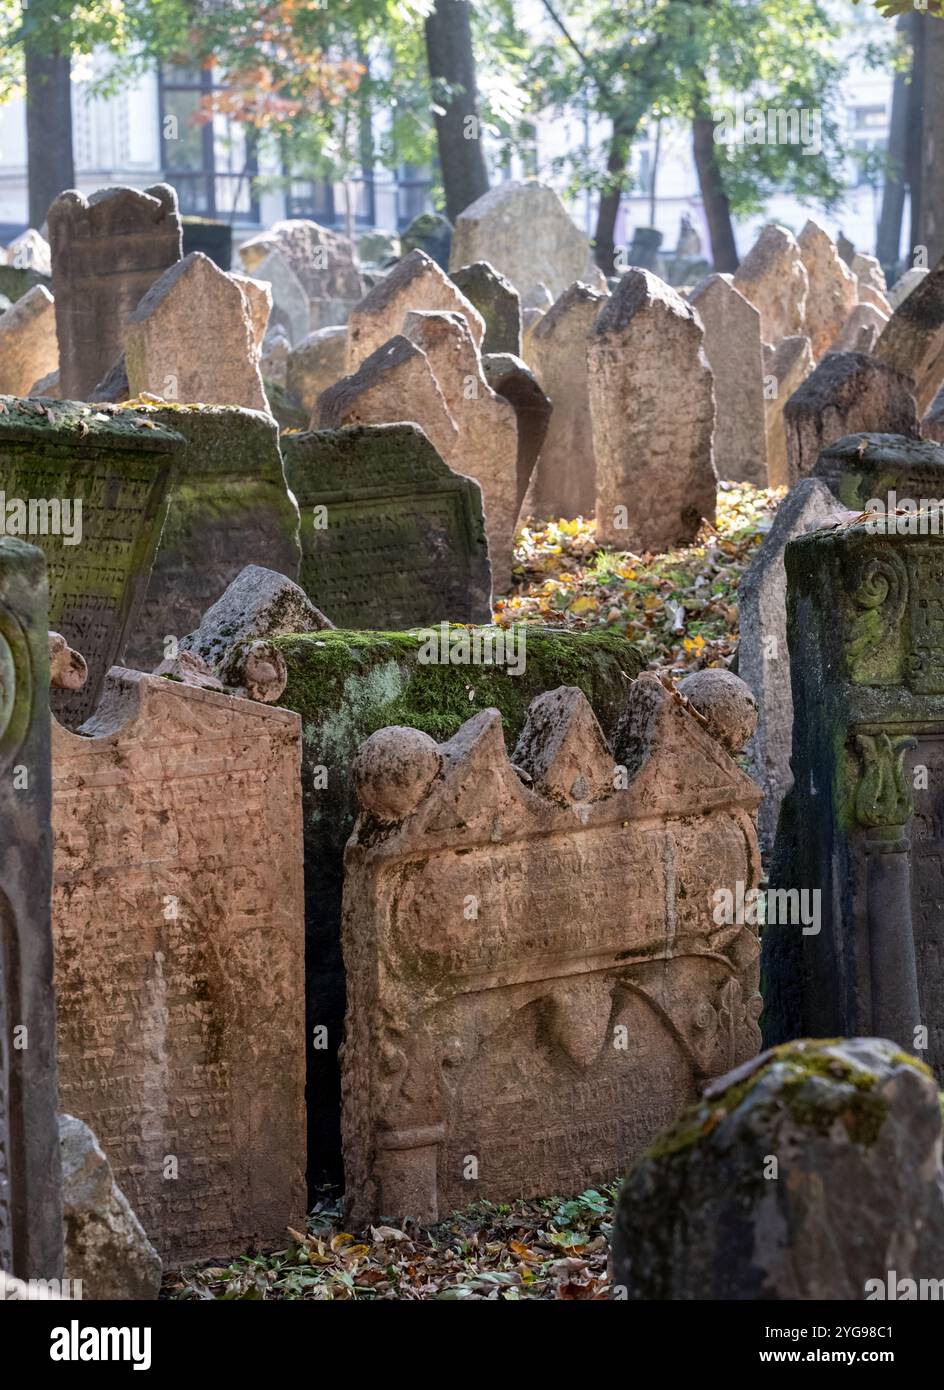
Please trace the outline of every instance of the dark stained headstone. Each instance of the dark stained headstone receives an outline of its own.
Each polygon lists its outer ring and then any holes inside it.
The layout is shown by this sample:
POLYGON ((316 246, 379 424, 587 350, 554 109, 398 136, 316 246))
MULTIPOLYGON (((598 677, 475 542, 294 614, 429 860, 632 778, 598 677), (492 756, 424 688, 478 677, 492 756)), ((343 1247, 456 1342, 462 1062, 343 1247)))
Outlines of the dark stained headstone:
POLYGON ((882 329, 873 347, 873 356, 914 380, 917 405, 920 414, 925 411, 944 382, 944 256, 898 306, 882 329))
POLYGON ((165 183, 142 190, 119 186, 100 190, 87 199, 75 189, 64 192, 49 207, 48 222, 52 261, 52 279, 60 353, 61 393, 64 399, 86 400, 116 362, 123 350, 125 325, 136 306, 152 285, 182 254, 182 234, 175 190, 165 183))
POLYGON ((886 509, 897 501, 944 498, 944 446, 932 441, 916 439, 902 434, 869 432, 847 435, 828 445, 820 453, 812 475, 823 480, 842 504, 851 510, 863 510, 870 501, 880 501, 886 509))
POLYGON ((552 403, 529 367, 517 356, 509 352, 482 354, 482 369, 488 385, 513 406, 517 420, 518 442, 516 461, 516 480, 518 507, 523 501, 551 421, 552 403))
MULTIPOLYGON (((340 1178, 340 1074, 337 1055, 345 1020, 345 982, 340 940, 343 853, 357 816, 351 765, 362 741, 377 730, 394 724, 420 729, 438 740, 450 738, 469 717, 491 707, 501 710, 507 749, 512 752, 524 726, 532 698, 566 683, 583 690, 607 738, 614 734, 628 691, 642 664, 638 652, 625 638, 611 633, 580 633, 529 625, 524 645, 516 628, 505 651, 516 659, 492 665, 430 663, 422 659, 430 633, 323 630, 273 637, 273 644, 287 662, 289 681, 279 704, 302 715, 302 790, 304 839, 310 1183, 340 1178), (314 1028, 327 1030, 316 1050, 314 1028)), ((451 656, 451 642, 496 638, 497 628, 453 628, 437 654, 451 656)))
POLYGON ((853 525, 811 533, 787 546, 788 622, 794 713, 792 767, 796 783, 783 803, 771 871, 771 889, 805 898, 804 928, 785 924, 779 907, 772 925, 769 899, 764 939, 767 983, 765 1039, 770 1044, 795 1037, 869 1034, 885 1037, 927 1062, 944 1081, 944 991, 941 790, 944 774, 944 512, 933 507, 923 512, 875 513, 853 525))
POLYGON ((518 292, 509 280, 485 260, 462 267, 451 273, 452 280, 483 317, 486 327, 481 349, 485 353, 507 353, 521 357, 521 306, 518 292))
POLYGON ((428 255, 444 270, 448 270, 453 234, 453 225, 445 216, 436 213, 424 212, 415 217, 401 235, 402 256, 406 257, 413 250, 420 249, 428 255))
POLYGON ((491 580, 479 485, 447 467, 421 430, 409 423, 305 432, 285 438, 285 474, 301 510, 302 559, 299 582, 312 600, 340 627, 401 629, 442 621, 473 623, 490 619, 491 580))
POLYGON ((135 626, 164 519, 175 452, 183 445, 183 437, 129 411, 61 402, 0 398, 0 486, 3 496, 5 533, 21 535, 39 545, 46 555, 49 581, 49 625, 88 661, 89 679, 81 691, 53 691, 52 712, 70 727, 76 727, 93 711, 109 668, 121 660, 125 642, 135 626))
POLYGON ((300 560, 298 509, 287 489, 279 447, 277 425, 271 417, 255 411, 219 406, 137 408, 141 418, 178 432, 187 440, 172 483, 167 515, 142 608, 125 655, 126 664, 149 671, 164 657, 164 637, 187 635, 198 626, 205 611, 247 564, 258 564, 297 580, 300 560))
POLYGON ((39 548, 9 538, 0 540, 0 1035, 0 1269, 23 1279, 57 1279, 62 1276, 63 1234, 57 1111, 56 1025, 50 907, 52 865, 51 840, 50 725, 48 707, 47 589, 44 558, 39 548))

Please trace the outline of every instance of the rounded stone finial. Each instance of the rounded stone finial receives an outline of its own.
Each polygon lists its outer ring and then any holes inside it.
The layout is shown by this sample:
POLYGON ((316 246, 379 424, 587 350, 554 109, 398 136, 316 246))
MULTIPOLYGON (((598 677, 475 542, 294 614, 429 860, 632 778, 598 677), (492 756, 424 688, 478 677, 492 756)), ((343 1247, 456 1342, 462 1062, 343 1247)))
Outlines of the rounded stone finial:
POLYGON ((48 635, 48 643, 50 666, 50 684, 52 688, 75 691, 83 688, 86 684, 88 672, 86 661, 81 654, 70 648, 62 635, 51 630, 48 635))
POLYGON ((354 782, 360 803, 364 810, 384 822, 394 822, 402 819, 418 806, 441 768, 442 756, 436 742, 424 732, 409 727, 393 726, 376 731, 360 747, 354 763, 354 782))
POLYGON ((708 668, 688 675, 678 684, 678 690, 707 721, 708 731, 732 753, 739 753, 753 733, 757 722, 757 704, 753 693, 743 680, 728 670, 708 668))

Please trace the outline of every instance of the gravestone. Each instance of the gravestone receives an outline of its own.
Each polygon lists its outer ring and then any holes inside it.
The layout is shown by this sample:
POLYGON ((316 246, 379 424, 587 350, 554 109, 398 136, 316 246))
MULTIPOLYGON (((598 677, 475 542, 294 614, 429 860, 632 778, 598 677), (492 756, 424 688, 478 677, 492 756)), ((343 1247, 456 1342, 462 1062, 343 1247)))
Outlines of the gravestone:
POLYGON ((238 282, 203 254, 196 251, 164 273, 141 300, 127 321, 125 359, 131 397, 147 393, 175 402, 238 406, 265 411, 269 408, 261 378, 252 303, 238 282))
POLYGON ((343 628, 402 629, 443 620, 472 623, 489 621, 491 614, 491 577, 482 510, 482 494, 477 482, 448 468, 422 431, 410 423, 300 433, 285 438, 285 466, 289 485, 301 508, 302 563, 299 577, 302 588, 343 628))
POLYGON ((775 347, 784 339, 804 333, 809 281, 798 242, 787 229, 770 222, 761 231, 752 249, 742 261, 733 278, 733 286, 760 312, 762 341, 775 347))
POLYGON ((485 331, 481 346, 482 353, 507 353, 517 356, 521 354, 521 306, 518 292, 509 280, 486 261, 479 261, 473 264, 461 267, 451 274, 451 278, 463 294, 481 315, 485 324, 485 331))
POLYGON ((143 191, 125 187, 104 188, 87 199, 74 189, 60 194, 49 208, 48 221, 52 260, 52 279, 60 356, 62 398, 85 401, 123 352, 126 322, 151 285, 182 256, 182 234, 175 189, 159 183, 143 191))
POLYGON ((597 540, 621 549, 660 551, 692 541, 704 519, 714 522, 717 480, 712 459, 712 438, 715 416, 712 375, 703 350, 703 329, 695 310, 670 287, 646 270, 629 269, 598 314, 588 349, 589 392, 596 471, 597 540))
POLYGON ((944 444, 944 386, 941 387, 928 407, 921 421, 921 433, 923 437, 944 444))
POLYGON ((831 351, 840 352, 863 352, 870 353, 888 321, 888 317, 870 303, 858 303, 850 313, 842 329, 832 345, 831 351))
POLYGON ((648 672, 631 689, 612 752, 581 690, 562 686, 535 699, 510 762, 497 709, 480 712, 443 745, 413 728, 383 728, 362 745, 353 769, 362 811, 346 850, 342 937, 348 984, 348 1014, 342 1065, 344 1161, 351 1220, 355 1226, 386 1217, 433 1222, 476 1199, 499 1203, 608 1182, 697 1094, 700 1083, 753 1056, 759 1044, 758 943, 752 928, 716 925, 710 908, 717 885, 755 882, 759 864, 751 817, 758 790, 678 699, 648 672), (620 766, 627 780, 613 789, 620 766))
POLYGON ((53 912, 58 997, 61 1107, 94 1129, 121 1188, 163 1260, 173 1264, 284 1244, 286 1226, 303 1221, 305 1213, 303 943, 299 719, 289 711, 114 667, 101 705, 79 737, 53 725, 53 812, 56 882, 53 912))
MULTIPOLYGON (((297 338, 291 335, 293 343, 309 332, 345 321, 350 310, 363 296, 364 286, 357 264, 353 244, 348 237, 308 219, 300 218, 278 221, 266 231, 244 242, 240 248, 241 261, 249 275, 266 281, 275 264, 267 258, 276 251, 300 286, 308 324, 297 338)), ((276 272, 272 281, 274 298, 279 302, 283 278, 276 272)))
POLYGON ((50 701, 54 713, 74 728, 95 708, 108 668, 122 658, 125 643, 135 629, 164 520, 173 461, 183 443, 182 436, 126 410, 104 410, 69 402, 3 399, 0 414, 0 483, 6 503, 6 531, 12 535, 13 513, 46 555, 49 580, 49 622, 88 662, 89 680, 81 691, 56 691, 50 701))
POLYGON ((300 343, 310 331, 310 316, 308 300, 301 282, 280 249, 272 249, 266 257, 254 267, 254 278, 259 279, 270 285, 273 300, 270 321, 273 326, 283 328, 291 343, 300 343))
POLYGON ((346 349, 347 331, 345 326, 333 326, 318 330, 302 339, 290 352, 286 364, 286 389, 290 397, 299 404, 310 418, 318 397, 329 387, 346 374, 346 349))
POLYGON ((531 364, 552 403, 552 413, 525 507, 527 514, 540 518, 592 517, 596 501, 596 474, 590 408, 587 356, 590 336, 596 318, 607 296, 581 282, 575 282, 564 292, 534 328, 531 338, 531 364))
POLYGON ((701 1100, 658 1139, 627 1176, 618 1201, 612 1237, 612 1296, 622 1301, 675 1300, 809 1301, 916 1298, 922 1278, 939 1291, 944 1224, 944 1175, 941 1168, 941 1116, 935 1084, 928 1071, 883 1039, 859 1037, 832 1041, 802 1041, 768 1051, 710 1085, 701 1100))
POLYGON ((401 236, 402 253, 405 258, 414 250, 421 250, 438 264, 442 270, 448 272, 453 233, 452 223, 442 214, 424 212, 414 217, 401 236))
POLYGON ((804 331, 810 339, 814 358, 817 362, 830 349, 858 300, 856 276, 841 258, 835 244, 822 227, 810 218, 805 224, 797 240, 802 261, 807 273, 808 281, 804 331))
POLYGON ((335 429, 345 426, 386 424, 405 420, 419 426, 443 459, 451 458, 456 446, 459 431, 424 352, 403 335, 397 335, 379 348, 352 373, 325 390, 316 401, 311 423, 314 429, 335 429))
POLYGON ((165 637, 182 637, 198 625, 204 612, 247 564, 262 564, 295 580, 298 575, 300 556, 298 506, 287 490, 276 423, 266 414, 215 405, 194 408, 144 406, 136 414, 184 436, 185 442, 170 490, 167 514, 143 603, 125 654, 128 665, 148 671, 165 655, 165 637))
POLYGON ((36 285, 0 316, 0 393, 16 396, 28 396, 34 383, 58 369, 58 358, 54 301, 46 286, 36 285))
MULTIPOLYGON (((941 578, 944 567, 944 514, 934 507, 920 514, 873 514, 859 523, 798 538, 787 547, 788 625, 794 708, 804 715, 794 721, 792 759, 795 784, 783 803, 771 873, 772 888, 813 900, 818 931, 767 923, 764 933, 766 991, 765 1038, 771 1044, 799 1036, 876 1035, 925 1060, 944 1080, 944 977, 940 948, 942 925, 939 793, 944 742, 944 663, 941 640, 941 578)), ((936 446, 905 441, 886 446, 889 467, 897 466, 897 455, 930 450, 936 446)), ((873 488, 881 467, 874 459, 873 488)))
POLYGON ((813 370, 814 364, 809 339, 803 335, 782 339, 775 348, 765 342, 763 349, 764 368, 765 424, 766 429, 768 482, 770 487, 790 486, 792 481, 788 463, 784 410, 787 402, 813 370))
POLYGON ((361 301, 352 311, 348 320, 347 371, 352 372, 380 347, 402 332, 406 314, 413 310, 441 310, 461 313, 465 317, 475 345, 480 348, 485 332, 484 319, 449 277, 423 251, 415 250, 398 263, 361 301))
POLYGON ((589 242, 572 220, 556 192, 548 186, 531 179, 525 182, 508 181, 498 184, 463 210, 456 220, 449 263, 452 270, 480 261, 487 261, 523 295, 538 282, 544 282, 554 300, 574 281, 586 278, 591 262, 589 242))
MULTIPOLYGON (((228 277, 238 285, 244 296, 250 316, 253 343, 257 354, 261 359, 273 303, 271 286, 266 282, 243 274, 229 273, 228 277)), ((275 325, 276 331, 284 331, 280 325, 275 325)))
POLYGON ((686 296, 697 311, 704 329, 704 351, 713 375, 716 410, 713 450, 716 471, 720 479, 747 482, 758 488, 767 488, 767 455, 763 382, 763 360, 759 312, 734 288, 729 275, 713 274, 700 281, 686 296))
POLYGON ((59 1279, 63 1272, 62 1200, 57 1121, 56 1021, 50 917, 51 855, 46 574, 42 551, 17 539, 0 538, 0 818, 3 828, 0 838, 0 1269, 23 1279, 59 1279))
POLYGON ((517 424, 517 468, 516 503, 520 511, 538 457, 542 448, 552 414, 552 403, 542 389, 535 375, 520 358, 510 354, 482 354, 481 363, 485 378, 491 388, 511 405, 515 412, 517 424))
POLYGON ((919 431, 912 380, 864 353, 829 353, 786 402, 783 413, 789 483, 811 473, 822 450, 842 436, 869 431, 917 436, 919 431))
POLYGON ((625 705, 628 688, 641 666, 639 654, 626 639, 611 632, 578 633, 535 626, 513 629, 455 627, 424 632, 322 631, 273 639, 285 659, 290 678, 281 702, 302 715, 302 787, 305 833, 306 911, 310 1151, 312 1181, 341 1179, 339 1050, 345 1014, 345 982, 340 945, 343 852, 356 820, 356 803, 350 772, 358 747, 370 734, 393 723, 419 728, 440 740, 451 737, 470 715, 493 706, 501 709, 508 751, 515 747, 533 696, 566 682, 584 690, 605 733, 610 736, 625 705), (326 1030, 315 1048, 315 1027, 326 1030), (490 665, 483 660, 489 651, 497 659, 490 665), (430 637, 439 637, 432 652, 430 637))
POLYGON ((874 355, 902 373, 914 378, 916 385, 916 397, 919 413, 925 411, 944 382, 944 257, 897 307, 875 343, 874 355))
POLYGON ((911 267, 905 270, 902 274, 888 290, 887 297, 892 309, 896 309, 929 272, 927 267, 911 267))
POLYGON ((918 505, 944 498, 944 449, 937 443, 908 436, 879 433, 862 433, 844 437, 830 444, 821 452, 813 474, 822 479, 844 506, 854 511, 864 511, 869 503, 879 503, 880 507, 870 506, 869 510, 893 510, 900 505, 913 512, 918 505))
POLYGON ((772 849, 782 798, 792 784, 790 761, 793 714, 787 628, 784 552, 789 540, 808 531, 847 519, 850 515, 820 478, 805 477, 795 483, 779 506, 771 528, 742 577, 738 589, 739 628, 738 673, 754 693, 758 706, 757 726, 748 748, 752 775, 764 791, 757 820, 759 842, 766 854, 772 849))
POLYGON ((428 311, 410 311, 405 318, 404 334, 424 352, 459 432, 450 452, 443 456, 450 468, 477 481, 481 487, 494 592, 507 593, 511 583, 515 526, 518 513, 517 476, 518 429, 516 415, 511 405, 491 389, 484 375, 479 354, 461 314, 428 311))

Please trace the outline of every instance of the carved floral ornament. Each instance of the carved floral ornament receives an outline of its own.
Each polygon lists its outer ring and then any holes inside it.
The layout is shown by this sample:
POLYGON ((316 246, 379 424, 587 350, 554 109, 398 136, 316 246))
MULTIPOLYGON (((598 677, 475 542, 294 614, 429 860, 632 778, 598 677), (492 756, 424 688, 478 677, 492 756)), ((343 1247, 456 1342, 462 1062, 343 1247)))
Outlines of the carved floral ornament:
POLYGON ((857 735, 855 741, 861 759, 863 771, 855 794, 855 815, 860 824, 871 827, 886 826, 903 826, 910 820, 913 813, 912 789, 905 775, 903 763, 905 752, 916 746, 916 739, 909 736, 892 738, 887 732, 874 735, 857 735))

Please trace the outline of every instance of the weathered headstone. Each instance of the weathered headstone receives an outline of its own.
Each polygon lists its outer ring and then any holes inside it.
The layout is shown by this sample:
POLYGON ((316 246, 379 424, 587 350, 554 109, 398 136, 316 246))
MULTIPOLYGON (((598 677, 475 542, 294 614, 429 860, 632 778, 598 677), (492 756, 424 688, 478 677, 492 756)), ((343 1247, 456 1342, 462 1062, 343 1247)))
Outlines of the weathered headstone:
POLYGON ((404 336, 398 335, 379 348, 352 373, 330 387, 316 400, 311 422, 314 429, 334 429, 350 425, 374 425, 408 421, 420 427, 443 459, 450 458, 456 446, 458 430, 424 352, 404 336))
POLYGON ((850 313, 840 332, 832 344, 831 352, 871 352, 878 338, 888 321, 888 317, 871 303, 857 303, 850 313))
POLYGON ((704 328, 704 351, 713 375, 716 410, 713 450, 716 471, 720 479, 748 482, 759 488, 767 487, 767 457, 763 379, 763 360, 759 312, 733 285, 729 275, 712 274, 698 283, 686 297, 698 313, 704 328))
POLYGON ((54 301, 48 289, 37 284, 0 317, 0 393, 21 396, 29 394, 34 383, 58 369, 58 358, 54 301))
POLYGON ((286 1226, 305 1219, 303 944, 299 719, 292 712, 115 667, 100 707, 80 737, 53 726, 53 812, 56 882, 53 913, 59 1022, 61 1105, 93 1128, 109 1158, 116 1179, 164 1261, 177 1262, 282 1244, 286 1226))
POLYGON ((408 423, 316 431, 286 437, 285 464, 289 486, 299 503, 302 519, 301 586, 339 626, 366 629, 402 629, 444 620, 465 623, 488 622, 491 615, 491 579, 479 484, 449 468, 420 429, 408 423))
POLYGON ((50 777, 46 575, 42 551, 15 539, 0 538, 0 891, 0 1269, 23 1279, 59 1279, 63 1271, 62 1212, 57 1114, 56 1023, 50 914, 50 777))
POLYGON ((517 424, 517 476, 516 497, 519 512, 538 458, 544 442, 552 413, 552 403, 541 387, 535 375, 521 359, 511 354, 482 354, 481 362, 485 378, 491 388, 511 405, 515 412, 517 424))
POLYGON ((509 353, 519 357, 521 352, 521 307, 519 295, 513 284, 487 261, 479 261, 452 271, 451 278, 463 294, 482 316, 485 324, 485 332, 481 347, 482 353, 509 353))
POLYGON ((592 517, 596 502, 596 474, 590 409, 587 355, 591 330, 606 296, 580 281, 571 285, 541 319, 531 335, 531 365, 552 402, 551 418, 525 506, 527 514, 540 518, 592 517))
POLYGON ((352 372, 380 347, 402 332, 406 314, 413 310, 438 310, 459 312, 465 316, 475 345, 480 348, 486 327, 483 318, 448 276, 422 251, 416 250, 399 262, 390 273, 371 290, 351 313, 348 321, 347 370, 352 372))
POLYGON ((916 397, 919 413, 925 411, 944 382, 944 257, 897 307, 875 343, 874 355, 904 374, 912 376, 916 384, 916 397))
POLYGON ((762 230, 753 248, 741 262, 733 280, 734 287, 758 310, 761 320, 762 342, 776 347, 782 339, 804 333, 809 280, 797 240, 787 229, 770 222, 762 230))
POLYGON ((301 282, 281 250, 273 248, 264 259, 255 266, 253 278, 261 280, 270 285, 272 296, 271 325, 283 328, 292 344, 300 343, 310 331, 310 316, 308 300, 301 282))
POLYGON ((757 820, 759 842, 766 854, 772 849, 782 798, 792 784, 790 758, 793 716, 789 653, 787 639, 785 548, 790 539, 819 527, 834 524, 850 515, 820 478, 805 477, 796 482, 778 508, 773 525, 738 584, 739 627, 738 674, 754 693, 758 706, 758 724, 748 748, 752 774, 764 791, 757 820))
POLYGON ((878 502, 887 511, 902 505, 911 510, 923 499, 944 498, 944 449, 937 443, 908 436, 879 433, 860 433, 840 438, 822 450, 814 470, 814 476, 821 478, 843 505, 854 511, 865 510, 869 502, 878 502))
POLYGON ((859 1037, 832 1041, 804 1041, 767 1051, 709 1086, 700 1102, 657 1139, 631 1172, 621 1190, 612 1234, 613 1296, 620 1300, 705 1300, 798 1301, 938 1298, 944 1237, 944 1173, 941 1168, 941 1114, 932 1075, 884 1039, 859 1037), (935 1293, 919 1293, 920 1281, 929 1281, 935 1293))
POLYGON ((276 571, 258 565, 247 565, 202 616, 199 626, 180 641, 180 650, 198 657, 211 668, 221 668, 233 646, 238 643, 282 635, 333 629, 334 625, 313 604, 298 584, 276 571))
MULTIPOLYGON (((364 289, 352 243, 348 237, 307 219, 291 219, 277 222, 265 232, 244 242, 240 248, 240 259, 249 274, 264 281, 275 264, 267 259, 277 251, 300 285, 307 314, 307 326, 296 342, 307 332, 344 322, 350 309, 361 299, 364 289)), ((273 294, 278 302, 282 278, 275 273, 273 281, 273 294)))
POLYGON ((763 348, 764 368, 765 423, 766 429, 768 481, 770 487, 789 486, 792 481, 788 464, 784 413, 785 405, 815 367, 809 338, 801 335, 782 339, 775 348, 765 343, 763 348))
POLYGON ((908 267, 888 290, 887 297, 892 309, 896 309, 929 272, 927 267, 908 267))
POLYGON ((414 250, 419 249, 431 258, 446 272, 449 268, 453 231, 452 223, 442 214, 424 212, 414 217, 401 236, 402 253, 405 258, 414 250))
POLYGON ((475 479, 481 486, 493 583, 496 593, 506 593, 511 583, 515 526, 518 513, 517 472, 518 430, 514 408, 490 388, 483 373, 480 356, 461 314, 427 311, 412 311, 405 317, 404 334, 424 352, 458 430, 456 441, 444 460, 459 473, 475 479))
POLYGON ((340 1075, 338 1057, 345 1015, 345 984, 340 945, 343 852, 357 814, 350 770, 360 743, 376 730, 395 723, 419 728, 440 740, 451 738, 469 716, 493 706, 501 709, 507 749, 514 749, 533 696, 566 682, 584 690, 604 731, 610 737, 624 706, 629 685, 640 669, 640 654, 623 637, 610 633, 576 633, 534 626, 512 629, 455 627, 424 632, 320 632, 274 639, 290 671, 282 703, 302 714, 302 791, 304 807, 305 845, 310 1151, 312 1180, 340 1179, 340 1075), (491 665, 484 661, 487 651, 496 659, 491 665))
POLYGON ((661 551, 692 540, 704 519, 714 521, 717 478, 711 456, 715 411, 711 372, 702 348, 703 330, 695 310, 665 283, 646 270, 629 269, 599 313, 588 348, 588 375, 596 474, 597 539, 623 549, 661 551))
POLYGON ((131 397, 148 393, 173 402, 239 406, 264 411, 269 409, 259 369, 259 357, 250 301, 239 284, 203 254, 195 251, 165 272, 142 299, 127 321, 125 359, 131 397))
POLYGON ((582 692, 562 686, 536 699, 510 762, 497 709, 474 716, 444 745, 409 727, 382 729, 362 746, 353 769, 362 811, 345 854, 343 944, 348 983, 348 1015, 343 1059, 345 1175, 354 1225, 386 1216, 431 1222, 473 1198, 498 1202, 609 1181, 697 1092, 699 1083, 754 1055, 759 1043, 758 944, 751 927, 719 926, 712 916, 712 894, 719 883, 754 885, 759 864, 750 816, 758 792, 723 749, 654 675, 646 674, 632 688, 612 752, 582 692))
POLYGON ((789 484, 811 473, 823 448, 846 435, 869 431, 918 436, 918 422, 911 379, 864 353, 829 353, 787 401, 783 410, 789 484))
POLYGON ((33 539, 46 554, 49 579, 49 624, 88 660, 89 681, 82 691, 56 691, 50 702, 55 713, 73 728, 94 709, 109 667, 122 658, 125 643, 135 628, 162 528, 174 455, 184 444, 181 436, 127 411, 104 411, 70 402, 15 401, 5 397, 0 415, 0 486, 4 494, 6 532, 33 539))
POLYGON ((300 561, 298 506, 287 490, 275 422, 267 414, 217 406, 198 408, 140 407, 139 416, 179 433, 186 439, 171 486, 167 514, 141 610, 126 648, 125 661, 138 669, 149 670, 166 654, 165 639, 184 636, 199 624, 202 614, 246 565, 255 563, 297 579, 300 561))
POLYGON ((804 331, 810 339, 814 358, 817 362, 830 349, 858 300, 856 276, 839 255, 835 244, 822 227, 810 218, 805 224, 798 238, 800 255, 808 275, 808 293, 806 302, 804 331))
POLYGON ((555 190, 533 180, 525 182, 508 181, 497 185, 463 210, 457 219, 449 258, 452 270, 484 259, 504 275, 522 295, 539 281, 547 285, 554 300, 572 283, 586 277, 591 261, 589 242, 568 214, 555 190))
POLYGON ((944 386, 942 386, 926 410, 921 421, 921 433, 923 437, 944 444, 944 386))
MULTIPOLYGON (((771 1044, 795 1037, 875 1034, 924 1059, 944 1080, 944 970, 941 958, 941 837, 938 804, 944 742, 944 647, 941 634, 941 586, 944 569, 944 513, 934 508, 921 512, 873 514, 857 524, 798 538, 787 547, 788 626, 795 718, 791 761, 796 783, 783 802, 770 880, 779 897, 811 900, 813 926, 802 931, 779 920, 764 930, 766 993, 765 1038, 771 1044)), ((887 446, 890 467, 896 466, 895 454, 933 450, 936 446, 905 441, 887 446)), ((875 458, 872 484, 877 483, 882 460, 875 458)))
POLYGON ((320 329, 302 339, 290 352, 287 360, 285 385, 289 396, 305 410, 309 419, 320 394, 346 374, 346 352, 347 328, 342 325, 320 329))
MULTIPOLYGON (((240 287, 246 301, 250 316, 254 346, 260 359, 269 324, 273 303, 271 286, 266 282, 247 275, 235 273, 228 273, 230 279, 240 287)), ((285 334, 284 328, 280 325, 274 325, 275 329, 285 334)))
MULTIPOLYGON (((122 354, 127 320, 155 280, 182 256, 182 234, 176 192, 167 184, 158 184, 143 191, 125 187, 105 188, 88 199, 73 189, 63 193, 51 204, 48 217, 63 399, 85 400, 122 354)), ((211 333, 204 344, 215 340, 211 333)))

